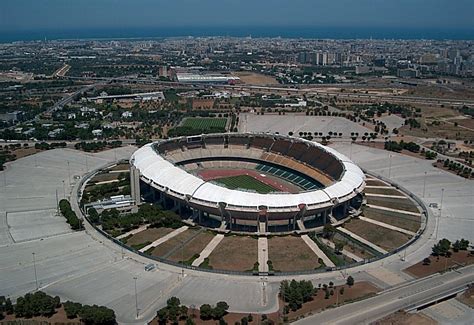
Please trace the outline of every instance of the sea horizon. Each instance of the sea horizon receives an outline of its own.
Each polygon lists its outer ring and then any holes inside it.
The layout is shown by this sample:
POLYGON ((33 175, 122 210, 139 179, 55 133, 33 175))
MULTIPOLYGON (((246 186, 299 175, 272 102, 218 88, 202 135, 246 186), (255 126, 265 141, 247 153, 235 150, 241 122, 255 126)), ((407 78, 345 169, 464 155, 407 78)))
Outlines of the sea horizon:
POLYGON ((83 29, 51 30, 52 29, 9 31, 0 31, 0 43, 7 43, 25 41, 64 40, 111 39, 150 39, 176 37, 242 37, 263 38, 278 38, 327 39, 376 39, 399 40, 474 40, 474 29, 454 29, 414 28, 344 27, 230 27, 201 27, 164 27, 142 28, 105 28, 83 29))

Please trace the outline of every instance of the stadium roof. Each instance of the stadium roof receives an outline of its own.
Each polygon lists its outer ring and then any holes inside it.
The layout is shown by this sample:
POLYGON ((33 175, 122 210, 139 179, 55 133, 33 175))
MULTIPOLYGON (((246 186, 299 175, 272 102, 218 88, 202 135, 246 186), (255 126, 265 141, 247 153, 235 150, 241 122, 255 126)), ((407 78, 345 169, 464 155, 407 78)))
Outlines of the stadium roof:
POLYGON ((255 210, 259 206, 267 206, 269 210, 281 209, 288 210, 296 210, 299 204, 303 203, 314 207, 318 205, 324 206, 331 203, 334 199, 338 200, 342 198, 355 195, 355 191, 359 192, 364 184, 365 176, 361 169, 346 157, 335 150, 310 141, 311 144, 322 148, 339 159, 344 166, 344 171, 339 181, 323 189, 314 190, 292 194, 288 193, 273 193, 263 194, 229 189, 204 180, 183 170, 161 156, 153 149, 152 144, 148 144, 136 151, 132 157, 132 162, 143 177, 159 189, 164 191, 171 195, 197 202, 215 206, 220 202, 226 202, 229 208, 236 207, 255 210))

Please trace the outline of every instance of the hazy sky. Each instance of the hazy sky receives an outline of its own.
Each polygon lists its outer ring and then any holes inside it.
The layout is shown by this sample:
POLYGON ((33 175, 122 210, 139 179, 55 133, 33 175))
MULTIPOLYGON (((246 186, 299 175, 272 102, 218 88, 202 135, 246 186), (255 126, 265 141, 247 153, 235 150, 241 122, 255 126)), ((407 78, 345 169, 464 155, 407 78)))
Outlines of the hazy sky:
POLYGON ((0 32, 43 29, 123 28, 158 27, 171 27, 254 26, 294 26, 385 27, 453 29, 474 29, 474 0, 0 0, 0 32))

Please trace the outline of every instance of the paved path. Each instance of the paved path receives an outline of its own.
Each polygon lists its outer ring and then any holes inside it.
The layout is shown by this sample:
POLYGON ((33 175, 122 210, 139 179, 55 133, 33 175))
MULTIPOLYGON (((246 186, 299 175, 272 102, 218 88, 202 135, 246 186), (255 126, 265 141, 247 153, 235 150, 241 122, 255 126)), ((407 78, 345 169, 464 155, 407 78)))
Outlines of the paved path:
MULTIPOLYGON (((357 262, 362 262, 364 259, 350 252, 345 249, 344 249, 340 252, 343 254, 357 262)), ((335 244, 332 242, 324 238, 320 238, 321 241, 325 244, 333 249, 335 249, 335 244)))
POLYGON ((387 211, 393 212, 410 215, 416 216, 420 216, 420 213, 418 212, 414 212, 403 210, 396 209, 380 206, 368 204, 366 204, 366 206, 372 208, 387 211))
POLYGON ((149 225, 150 224, 145 224, 147 225, 143 225, 136 229, 134 229, 130 231, 116 237, 116 239, 120 239, 128 237, 129 235, 133 235, 143 231, 146 230, 149 225))
POLYGON ((207 258, 222 240, 225 236, 222 234, 217 234, 207 245, 202 251, 200 254, 198 258, 193 261, 192 266, 198 266, 204 262, 205 258, 207 258))
POLYGON ((308 235, 302 235, 301 237, 303 240, 316 255, 317 256, 322 259, 325 265, 329 267, 334 267, 336 266, 325 254, 317 245, 308 235))
POLYGON ((401 199, 405 199, 408 197, 401 195, 389 195, 385 194, 367 193, 366 191, 365 195, 371 197, 379 197, 390 198, 401 199))
POLYGON ((361 216, 359 216, 359 219, 376 225, 392 230, 406 234, 411 236, 415 236, 415 233, 411 231, 401 228, 382 222, 369 218, 361 216))
POLYGON ((297 222, 298 228, 301 230, 306 230, 306 226, 305 228, 304 223, 301 219, 298 219, 297 222))
POLYGON ((150 244, 139 250, 140 252, 144 252, 151 248, 156 247, 174 237, 185 231, 190 227, 187 226, 183 226, 166 235, 162 237, 150 244))
POLYGON ((338 230, 346 234, 364 244, 383 254, 387 254, 388 252, 380 247, 365 239, 358 235, 357 235, 342 227, 339 227, 338 230))
POLYGON ((268 273, 269 269, 268 264, 268 241, 266 237, 262 237, 258 238, 258 257, 259 269, 259 273, 268 273))

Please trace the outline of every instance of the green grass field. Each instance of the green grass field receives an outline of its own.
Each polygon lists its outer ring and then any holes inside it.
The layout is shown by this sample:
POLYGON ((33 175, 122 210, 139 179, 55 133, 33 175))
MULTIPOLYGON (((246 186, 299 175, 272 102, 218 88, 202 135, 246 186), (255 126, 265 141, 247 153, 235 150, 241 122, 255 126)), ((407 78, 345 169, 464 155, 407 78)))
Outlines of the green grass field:
POLYGON ((220 128, 225 129, 226 124, 227 120, 226 118, 187 118, 183 121, 182 126, 184 127, 188 127, 194 129, 204 130, 208 130, 212 128, 220 128))
POLYGON ((215 182, 222 184, 228 188, 233 189, 238 189, 236 188, 242 189, 253 190, 259 193, 264 194, 278 191, 278 190, 250 176, 246 175, 238 175, 240 176, 235 176, 217 179, 216 178, 215 182))

